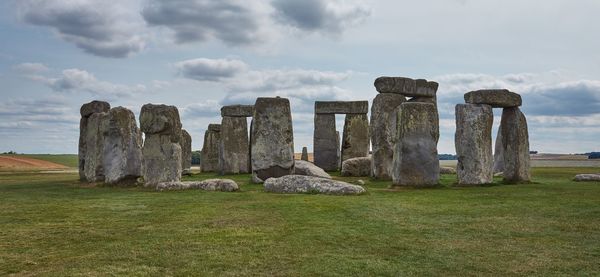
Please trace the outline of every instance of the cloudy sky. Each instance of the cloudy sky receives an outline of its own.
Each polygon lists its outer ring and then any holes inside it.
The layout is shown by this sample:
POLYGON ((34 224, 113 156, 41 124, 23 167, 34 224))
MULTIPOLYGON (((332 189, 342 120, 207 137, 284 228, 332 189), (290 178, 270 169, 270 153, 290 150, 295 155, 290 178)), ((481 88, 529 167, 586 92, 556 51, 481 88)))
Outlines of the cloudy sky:
MULTIPOLYGON (((485 88, 507 88, 523 95, 523 110, 528 118, 531 149, 543 152, 570 153, 600 151, 600 19, 600 0, 556 0, 536 1, 510 0, 425 0, 421 1, 383 0, 129 0, 9 0, 0 2, 0 152, 12 150, 28 153, 77 153, 79 110, 80 104, 96 99, 109 101, 111 105, 128 107, 137 114, 144 103, 175 104, 180 110, 184 127, 193 135, 193 149, 201 149, 204 129, 210 123, 220 123, 219 107, 228 104, 252 104, 257 96, 280 96, 289 98, 292 104, 296 151, 307 145, 312 150, 313 106, 315 100, 372 100, 376 95, 372 80, 383 75, 430 79, 440 83, 438 94, 441 124, 440 153, 454 153, 454 107, 467 91, 485 88)), ((338 116, 338 131, 343 126, 343 116, 338 116)))

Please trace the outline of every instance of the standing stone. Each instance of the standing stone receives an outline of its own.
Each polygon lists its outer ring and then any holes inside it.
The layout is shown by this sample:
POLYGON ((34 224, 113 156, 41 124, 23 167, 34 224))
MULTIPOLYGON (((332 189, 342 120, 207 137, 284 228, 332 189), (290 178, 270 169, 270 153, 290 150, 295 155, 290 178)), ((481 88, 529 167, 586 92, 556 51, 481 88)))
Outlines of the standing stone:
POLYGON ((110 104, 106 102, 100 101, 92 101, 81 106, 80 111, 81 116, 80 125, 80 132, 78 150, 78 164, 80 180, 86 180, 85 173, 85 162, 87 150, 86 139, 88 127, 88 122, 89 118, 92 114, 97 113, 108 112, 110 109, 110 104))
POLYGON ((351 158, 364 157, 368 156, 369 152, 370 139, 369 138, 369 128, 368 119, 366 114, 347 114, 345 118, 341 152, 341 162, 351 158))
POLYGON ((123 107, 117 107, 110 110, 108 114, 108 128, 103 150, 103 164, 105 179, 105 183, 114 184, 124 182, 135 182, 137 178, 142 175, 142 135, 140 130, 137 126, 135 116, 132 111, 123 107))
POLYGON ((249 160, 248 128, 246 117, 223 117, 221 125, 221 139, 219 151, 219 167, 221 175, 230 174, 250 173, 249 160))
POLYGON ((219 150, 221 138, 221 124, 210 124, 205 132, 201 158, 201 172, 215 172, 219 171, 219 150))
POLYGON ((518 107, 503 108, 501 123, 502 140, 504 167, 503 175, 504 181, 512 183, 526 182, 530 181, 530 164, 529 143, 527 122, 525 117, 518 107))
POLYGON ((375 179, 384 180, 391 180, 391 171, 393 163, 393 155, 394 143, 396 135, 396 111, 401 104, 406 101, 405 97, 398 94, 382 93, 377 95, 373 101, 371 112, 370 129, 372 148, 372 174, 375 179))
POLYGON ((457 171, 459 185, 478 185, 492 183, 493 179, 493 174, 492 169, 493 163, 491 133, 493 122, 493 114, 491 105, 477 104, 458 104, 455 109, 456 121, 455 146, 458 158, 457 171))
POLYGON ((501 127, 499 127, 498 130, 496 140, 495 142, 494 157, 493 172, 494 174, 499 173, 504 171, 504 159, 503 154, 504 150, 502 144, 502 136, 501 127))
POLYGON ((182 174, 182 167, 181 128, 181 123, 178 109, 174 106, 147 104, 142 107, 140 115, 140 125, 141 129, 145 134, 145 141, 142 149, 143 161, 143 165, 142 174, 145 182, 145 186, 154 186, 164 182, 179 182, 182 174))
POLYGON ((285 98, 278 98, 258 98, 255 104, 255 109, 253 119, 251 150, 252 154, 251 158, 252 162, 253 181, 260 182, 272 177, 280 177, 294 173, 294 156, 293 133, 291 112, 289 100, 285 98))
POLYGON ((307 147, 303 147, 302 149, 301 160, 306 161, 310 160, 308 158, 308 156, 307 147))
POLYGON ((84 143, 86 146, 84 164, 84 174, 86 182, 100 182, 105 180, 103 164, 104 165, 103 157, 105 140, 108 132, 109 114, 108 112, 102 112, 100 113, 94 113, 88 118, 85 138, 84 143))
POLYGON ((335 143, 336 161, 336 170, 341 168, 342 161, 341 160, 341 139, 340 132, 338 131, 336 131, 335 139, 336 139, 335 143))
POLYGON ((437 148, 437 144, 439 137, 439 124, 435 106, 429 103, 408 102, 400 105, 397 114, 397 137, 394 150, 394 158, 392 175, 393 179, 393 184, 399 186, 433 186, 438 184, 439 180, 439 164, 437 148))
POLYGON ((327 171, 337 171, 340 165, 338 157, 339 145, 339 137, 337 134, 336 129, 335 114, 314 114, 314 125, 313 152, 313 157, 315 165, 327 171))
POLYGON ((192 149, 192 140, 191 136, 186 130, 182 129, 181 147, 182 149, 182 175, 191 175, 191 170, 192 152, 191 147, 192 149))

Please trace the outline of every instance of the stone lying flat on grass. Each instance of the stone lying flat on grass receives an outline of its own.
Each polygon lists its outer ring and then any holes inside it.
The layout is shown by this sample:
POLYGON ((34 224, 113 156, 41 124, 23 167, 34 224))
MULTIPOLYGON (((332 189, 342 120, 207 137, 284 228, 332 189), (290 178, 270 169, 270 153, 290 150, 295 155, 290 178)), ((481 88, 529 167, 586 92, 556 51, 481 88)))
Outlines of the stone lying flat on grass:
POLYGON ((593 181, 600 182, 600 174, 579 174, 575 176, 574 181, 593 181))
POLYGON ((390 77, 385 76, 375 79, 374 85, 377 91, 381 93, 395 93, 403 95, 410 97, 435 97, 439 85, 435 82, 429 81, 422 79, 415 80, 410 78, 400 77, 390 77))
POLYGON ((456 174, 457 172, 457 170, 455 168, 451 167, 440 167, 440 174, 456 174))
POLYGON ((494 89, 490 90, 481 90, 473 91, 469 92, 464 95, 465 102, 471 104, 485 104, 490 105, 494 108, 502 108, 517 107, 522 105, 522 100, 520 95, 505 89, 494 89))
POLYGON ((235 181, 228 179, 206 179, 208 180, 198 181, 176 182, 166 182, 160 183, 156 186, 156 190, 160 191, 169 190, 177 190, 194 189, 198 189, 208 191, 214 191, 231 192, 239 190, 239 187, 235 181))
POLYGON ((343 176, 366 177, 370 176, 372 171, 371 166, 372 161, 370 157, 360 157, 356 158, 346 159, 342 164, 341 175, 343 176))
POLYGON ((318 177, 329 179, 331 179, 331 176, 329 174, 319 167, 310 162, 301 160, 296 160, 295 163, 295 169, 294 174, 297 175, 309 176, 318 177))
POLYGON ((264 184, 265 191, 275 193, 295 194, 296 193, 315 193, 335 195, 356 195, 364 193, 365 189, 361 186, 350 184, 345 182, 322 178, 309 176, 293 175, 288 175, 278 178, 270 178, 265 181, 264 184))

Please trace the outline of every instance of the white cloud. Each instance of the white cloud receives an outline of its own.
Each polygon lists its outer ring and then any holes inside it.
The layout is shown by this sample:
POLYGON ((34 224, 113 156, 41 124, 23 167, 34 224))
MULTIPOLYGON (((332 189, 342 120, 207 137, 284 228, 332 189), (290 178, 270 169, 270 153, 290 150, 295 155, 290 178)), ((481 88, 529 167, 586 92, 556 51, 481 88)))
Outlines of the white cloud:
POLYGON ((216 81, 227 78, 231 78, 240 73, 246 71, 248 66, 242 61, 233 59, 215 59, 197 58, 199 59, 194 59, 182 61, 175 64, 179 74, 180 75, 190 79, 201 81, 216 81))
POLYGON ((27 74, 32 74, 44 72, 49 70, 49 68, 45 65, 41 63, 22 63, 15 66, 13 67, 17 70, 22 73, 27 74))

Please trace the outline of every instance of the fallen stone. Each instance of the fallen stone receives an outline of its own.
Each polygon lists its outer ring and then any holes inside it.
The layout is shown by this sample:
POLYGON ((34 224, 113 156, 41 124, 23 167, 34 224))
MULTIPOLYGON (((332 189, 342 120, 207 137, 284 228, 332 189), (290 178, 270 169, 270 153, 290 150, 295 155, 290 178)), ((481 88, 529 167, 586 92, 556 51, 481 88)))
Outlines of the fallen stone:
POLYGON ((517 106, 512 108, 504 108, 500 125, 502 134, 502 146, 504 150, 503 154, 504 166, 503 177, 505 182, 514 183, 529 182, 531 177, 530 172, 530 163, 529 142, 527 121, 524 115, 517 106))
POLYGON ((356 177, 367 177, 371 176, 371 164, 372 162, 371 157, 359 157, 357 158, 353 158, 345 160, 342 164, 341 175, 349 177, 349 176, 356 177))
POLYGON ((204 141, 202 150, 201 155, 201 172, 219 172, 219 151, 221 136, 221 124, 210 124, 204 134, 204 141))
POLYGON ((301 160, 306 161, 308 161, 308 156, 307 147, 303 147, 302 149, 301 160))
POLYGON ((440 167, 440 174, 456 174, 457 172, 455 168, 451 167, 440 167))
POLYGON ((295 167, 294 174, 296 175, 311 176, 324 178, 329 179, 331 179, 331 176, 326 172, 322 169, 310 162, 302 160, 298 161, 299 160, 295 161, 295 167))
POLYGON ((455 146, 458 159, 457 169, 458 181, 458 185, 479 185, 492 183, 493 179, 493 171, 492 173, 493 162, 491 133, 493 122, 493 114, 491 105, 475 104, 458 104, 455 109, 456 121, 455 146))
POLYGON ((135 183, 136 179, 142 175, 142 135, 140 130, 137 126, 136 120, 133 112, 123 107, 117 107, 112 109, 108 113, 108 128, 103 149, 104 182, 108 184, 114 184, 126 182, 135 183))
POLYGON ((351 184, 345 182, 322 178, 309 176, 293 175, 288 175, 277 178, 270 178, 265 181, 264 184, 265 191, 275 193, 293 194, 300 193, 304 193, 313 194, 317 193, 335 195, 358 195, 366 192, 364 188, 360 186, 351 184))
POLYGON ((518 94, 505 89, 493 89, 491 90, 484 90, 472 91, 465 94, 464 97, 466 103, 475 104, 485 104, 490 105, 494 108, 501 108, 516 107, 521 106, 522 102, 521 96, 518 94))
POLYGON ((315 101, 315 114, 364 114, 368 113, 368 101, 315 101))
POLYGON ((370 132, 372 148, 372 175, 375 179, 382 180, 391 180, 391 172, 393 164, 393 152, 396 135, 396 121, 397 117, 396 112, 399 106, 404 102, 406 102, 406 98, 402 95, 389 93, 381 93, 376 96, 373 101, 371 111, 370 128, 370 132))
POLYGON ((246 117, 223 117, 222 119, 220 137, 219 160, 219 170, 221 175, 231 174, 250 173, 249 157, 250 158, 249 148, 248 129, 246 117))
POLYGON ((156 190, 160 191, 177 190, 194 189, 198 189, 208 191, 235 192, 239 190, 239 186, 235 181, 228 179, 206 179, 208 180, 198 181, 174 182, 165 182, 157 184, 156 190))
POLYGON ((81 116, 80 123, 80 133, 78 147, 78 168, 80 180, 87 181, 85 175, 85 162, 87 150, 86 140, 88 127, 88 121, 90 116, 94 113, 99 113, 108 112, 110 109, 110 104, 106 102, 100 101, 92 101, 81 106, 80 111, 81 116))
POLYGON ((348 159, 359 157, 364 157, 368 156, 370 144, 369 127, 368 119, 366 114, 347 114, 345 118, 341 151, 341 160, 342 162, 348 159))
POLYGON ((357 184, 363 186, 365 185, 365 181, 361 179, 359 179, 358 181, 357 179, 357 184))
POLYGON ((221 109, 221 116, 224 117, 253 117, 254 107, 253 105, 230 105, 228 106, 223 106, 221 109))
POLYGON ((192 139, 189 133, 184 129, 182 129, 181 147, 182 149, 182 175, 191 175, 192 147, 192 139))
POLYGON ((600 174, 579 174, 575 176, 574 181, 583 182, 591 181, 596 182, 600 182, 600 174))
POLYGON ((409 97, 435 97, 438 87, 438 83, 421 79, 414 80, 414 79, 402 77, 390 77, 384 76, 376 79, 374 85, 377 91, 381 93, 395 93, 403 95, 409 97))
POLYGON ((315 165, 327 171, 337 171, 340 165, 338 156, 339 148, 339 137, 336 131, 336 127, 335 114, 315 114, 314 119, 313 148, 313 157, 315 165))

